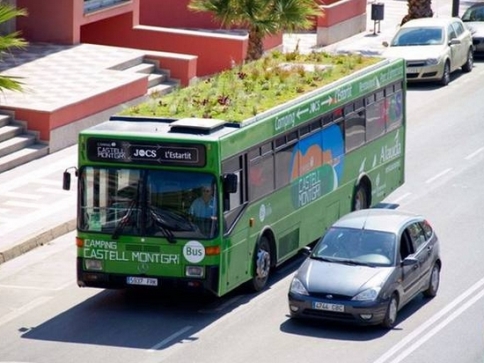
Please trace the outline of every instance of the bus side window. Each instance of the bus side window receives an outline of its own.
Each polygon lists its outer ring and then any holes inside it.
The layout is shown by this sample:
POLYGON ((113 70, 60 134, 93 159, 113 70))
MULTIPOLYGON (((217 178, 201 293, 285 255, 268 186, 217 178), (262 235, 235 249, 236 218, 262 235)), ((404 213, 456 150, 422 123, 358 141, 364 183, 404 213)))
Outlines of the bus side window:
POLYGON ((237 178, 237 191, 234 193, 230 193, 228 194, 228 198, 226 198, 227 203, 228 202, 226 206, 224 206, 224 210, 231 210, 236 208, 241 205, 241 196, 240 175, 240 171, 237 171, 239 172, 233 173, 237 178))

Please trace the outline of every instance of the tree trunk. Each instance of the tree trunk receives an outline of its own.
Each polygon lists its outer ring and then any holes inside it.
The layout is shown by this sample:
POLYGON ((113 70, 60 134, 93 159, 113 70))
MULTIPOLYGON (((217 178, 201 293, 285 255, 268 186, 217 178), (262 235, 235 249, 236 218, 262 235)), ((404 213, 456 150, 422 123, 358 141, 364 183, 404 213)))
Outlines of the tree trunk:
POLYGON ((246 59, 247 61, 251 61, 259 59, 262 57, 264 51, 263 46, 263 38, 261 34, 255 30, 250 28, 249 32, 248 47, 246 59))
POLYGON ((431 0, 408 0, 408 12, 402 20, 401 25, 412 19, 431 17, 433 16, 433 12, 431 8, 431 0))

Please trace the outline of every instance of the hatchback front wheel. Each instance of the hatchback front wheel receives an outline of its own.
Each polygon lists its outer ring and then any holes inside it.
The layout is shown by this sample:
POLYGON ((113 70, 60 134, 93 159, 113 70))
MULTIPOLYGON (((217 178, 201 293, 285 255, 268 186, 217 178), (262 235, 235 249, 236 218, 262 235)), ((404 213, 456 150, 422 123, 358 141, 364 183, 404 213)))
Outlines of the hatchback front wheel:
POLYGON ((442 77, 440 81, 441 85, 445 86, 449 84, 450 80, 450 65, 449 61, 446 61, 444 65, 444 67, 442 77))
POLYGON ((462 67, 462 71, 466 73, 471 72, 473 67, 473 53, 472 49, 469 49, 466 62, 462 67))

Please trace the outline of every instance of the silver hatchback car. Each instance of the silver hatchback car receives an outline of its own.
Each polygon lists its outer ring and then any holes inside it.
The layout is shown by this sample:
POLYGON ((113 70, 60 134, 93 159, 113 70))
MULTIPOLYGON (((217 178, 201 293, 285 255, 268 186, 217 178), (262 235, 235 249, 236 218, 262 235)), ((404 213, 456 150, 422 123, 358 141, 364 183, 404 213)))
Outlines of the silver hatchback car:
POLYGON ((410 20, 401 26, 389 44, 384 42, 386 48, 383 53, 383 57, 399 57, 406 60, 407 81, 411 82, 418 81, 437 81, 446 86, 450 81, 450 74, 458 69, 469 73, 473 67, 473 46, 472 35, 459 18, 452 18, 423 18, 410 20))
POLYGON ((348 214, 332 225, 299 268, 291 283, 288 294, 289 313, 292 318, 300 318, 329 320, 367 325, 381 324, 387 328, 392 328, 396 322, 398 311, 421 292, 428 297, 436 296, 439 286, 442 265, 439 243, 436 233, 427 220, 422 215, 387 209, 365 209, 348 214))

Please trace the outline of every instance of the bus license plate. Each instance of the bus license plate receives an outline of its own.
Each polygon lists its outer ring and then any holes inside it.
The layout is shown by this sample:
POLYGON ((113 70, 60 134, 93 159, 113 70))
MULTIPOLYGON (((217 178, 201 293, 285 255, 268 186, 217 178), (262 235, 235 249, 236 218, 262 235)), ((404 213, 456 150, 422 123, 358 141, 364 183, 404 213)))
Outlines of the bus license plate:
POLYGON ((151 286, 158 286, 158 279, 154 278, 138 277, 129 276, 128 278, 127 276, 127 284, 132 285, 151 286))
POLYGON ((313 302, 313 308, 317 310, 321 310, 339 312, 344 312, 344 305, 338 304, 334 304, 319 302, 313 302))

